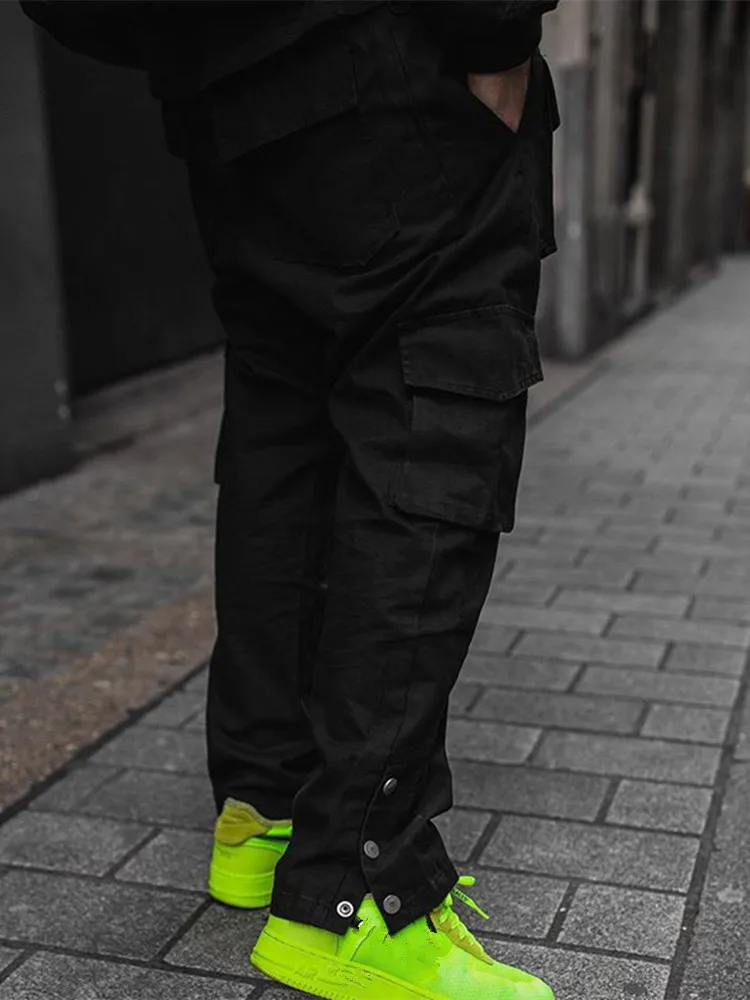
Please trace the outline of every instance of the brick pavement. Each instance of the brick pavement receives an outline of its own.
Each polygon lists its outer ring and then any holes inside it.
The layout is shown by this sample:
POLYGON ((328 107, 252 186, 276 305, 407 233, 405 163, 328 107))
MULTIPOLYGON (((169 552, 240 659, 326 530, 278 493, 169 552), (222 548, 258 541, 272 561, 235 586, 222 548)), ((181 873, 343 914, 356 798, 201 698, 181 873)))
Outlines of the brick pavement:
MULTIPOLYGON (((696 919, 704 887, 712 892, 712 845, 733 766, 748 759, 742 714, 750 625, 750 264, 736 260, 716 281, 691 294, 609 351, 600 376, 546 417, 530 434, 517 533, 502 546, 493 589, 452 706, 449 749, 454 763, 456 808, 440 822, 458 866, 480 876, 477 896, 493 914, 489 923, 468 915, 494 954, 545 974, 561 1000, 689 1000, 709 998, 701 956, 713 954, 696 919)), ((150 712, 103 743, 0 828, 0 1000, 158 1000, 167 993, 191 1000, 289 1000, 300 995, 276 987, 251 972, 246 957, 263 917, 226 910, 205 900, 202 889, 212 818, 200 729, 206 675, 199 673, 150 712)), ((735 885, 726 901, 744 900, 745 889, 735 885)))

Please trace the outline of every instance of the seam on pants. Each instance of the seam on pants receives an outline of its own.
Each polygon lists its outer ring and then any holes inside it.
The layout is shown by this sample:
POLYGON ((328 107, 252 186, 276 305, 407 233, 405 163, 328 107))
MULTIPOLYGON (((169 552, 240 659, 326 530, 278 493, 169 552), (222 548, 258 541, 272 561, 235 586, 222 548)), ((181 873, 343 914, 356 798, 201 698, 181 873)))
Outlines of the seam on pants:
MULTIPOLYGON (((418 642, 422 627, 427 598, 434 575, 436 566, 437 536, 441 526, 437 522, 433 528, 429 561, 429 567, 422 594, 422 598, 419 608, 415 614, 416 619, 415 626, 414 649, 409 668, 409 678, 404 698, 404 707, 398 727, 391 740, 386 756, 386 762, 390 760, 403 728, 408 708, 409 695, 413 685, 414 663, 418 654, 418 642)), ((384 773, 382 769, 363 817, 358 836, 358 841, 362 840, 365 828, 371 815, 384 773)), ((362 868, 365 883, 369 886, 369 879, 362 868)))

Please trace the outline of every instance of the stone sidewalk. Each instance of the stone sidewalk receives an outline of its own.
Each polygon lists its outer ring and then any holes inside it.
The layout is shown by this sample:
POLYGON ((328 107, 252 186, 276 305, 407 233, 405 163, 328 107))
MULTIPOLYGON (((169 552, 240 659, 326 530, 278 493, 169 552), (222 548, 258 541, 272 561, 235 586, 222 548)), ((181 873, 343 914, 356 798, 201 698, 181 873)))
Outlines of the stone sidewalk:
MULTIPOLYGON (((741 1000, 746 994, 748 866, 735 849, 747 843, 749 724, 743 717, 750 605, 750 262, 734 261, 717 280, 688 296, 609 351, 598 377, 543 420, 530 434, 517 533, 504 542, 490 599, 453 701, 449 746, 454 764, 456 809, 441 823, 458 866, 479 876, 476 897, 493 914, 489 923, 469 918, 494 954, 544 974, 562 1000, 741 1000)), ((205 773, 201 721, 206 676, 201 670, 151 710, 98 745, 0 828, 0 1000, 245 1000, 290 1000, 299 996, 255 976, 246 959, 263 917, 233 912, 207 902, 202 891, 213 814, 205 773)))

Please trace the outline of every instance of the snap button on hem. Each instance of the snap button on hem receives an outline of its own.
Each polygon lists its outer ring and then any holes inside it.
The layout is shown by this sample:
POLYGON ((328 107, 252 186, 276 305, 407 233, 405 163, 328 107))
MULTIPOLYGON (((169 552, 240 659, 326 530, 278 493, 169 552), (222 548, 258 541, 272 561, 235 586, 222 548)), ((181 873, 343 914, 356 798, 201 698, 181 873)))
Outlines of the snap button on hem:
POLYGON ((383 902, 383 908, 386 913, 390 915, 395 915, 401 908, 402 904, 400 898, 395 895, 387 895, 383 902))
POLYGON ((337 905, 336 910, 339 916, 347 919, 353 916, 354 912, 354 905, 349 901, 342 901, 337 905))

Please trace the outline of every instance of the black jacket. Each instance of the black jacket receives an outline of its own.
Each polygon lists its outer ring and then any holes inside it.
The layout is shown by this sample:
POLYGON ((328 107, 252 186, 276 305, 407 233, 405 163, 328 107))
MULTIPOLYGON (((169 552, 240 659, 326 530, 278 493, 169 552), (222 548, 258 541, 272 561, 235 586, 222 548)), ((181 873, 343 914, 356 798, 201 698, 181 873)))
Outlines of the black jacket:
MULTIPOLYGON (((284 62, 285 52, 322 24, 357 15, 385 4, 385 0, 148 0, 20 0, 24 11, 65 46, 104 61, 147 71, 152 94, 164 102, 169 146, 178 155, 235 155, 243 150, 242 117, 264 117, 260 102, 288 77, 291 59, 278 74, 274 67, 284 62)), ((540 43, 542 14, 558 5, 558 0, 418 0, 410 4, 397 4, 422 18, 468 72, 498 72, 524 62, 540 43)), ((296 94, 325 70, 325 62, 317 66, 300 66, 296 94)), ((258 139, 251 136, 251 120, 245 129, 250 146, 258 139)), ((331 95, 336 80, 329 81, 331 95)))
MULTIPOLYGON (((110 63, 149 71, 156 97, 188 97, 222 76, 251 66, 291 44, 320 23, 381 5, 386 0, 300 0, 187 0, 20 0, 26 13, 67 47, 110 63)), ((500 71, 522 63, 540 43, 542 14, 558 5, 556 0, 419 0, 410 6, 439 30, 470 72, 500 71)))

